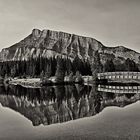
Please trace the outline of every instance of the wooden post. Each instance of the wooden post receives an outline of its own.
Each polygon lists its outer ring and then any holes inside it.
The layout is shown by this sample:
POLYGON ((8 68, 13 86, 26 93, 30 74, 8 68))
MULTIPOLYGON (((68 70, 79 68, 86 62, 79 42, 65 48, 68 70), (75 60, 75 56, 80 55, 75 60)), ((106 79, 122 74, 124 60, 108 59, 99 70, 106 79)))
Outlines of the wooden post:
POLYGON ((115 73, 115 81, 116 79, 116 71, 115 73))
POLYGON ((138 81, 138 71, 136 74, 136 78, 138 81))
POLYGON ((125 78, 125 73, 123 71, 123 81, 125 78))
POLYGON ((132 75, 132 81, 134 78, 134 73, 132 71, 131 75, 132 73, 131 77, 132 75))

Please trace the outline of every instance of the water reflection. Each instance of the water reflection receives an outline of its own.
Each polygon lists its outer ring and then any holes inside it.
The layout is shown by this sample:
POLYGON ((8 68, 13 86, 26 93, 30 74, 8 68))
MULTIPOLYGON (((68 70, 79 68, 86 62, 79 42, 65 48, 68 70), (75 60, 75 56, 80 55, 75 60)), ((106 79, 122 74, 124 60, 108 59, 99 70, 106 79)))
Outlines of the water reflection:
MULTIPOLYGON (((128 93, 123 94, 125 93, 112 92, 115 90, 111 90, 110 86, 108 90, 104 89, 107 87, 99 86, 100 87, 92 86, 80 85, 75 85, 58 86, 50 87, 45 87, 38 89, 29 88, 25 88, 20 86, 14 86, 12 85, 4 87, 0 87, 0 103, 5 107, 11 108, 11 109, 16 111, 23 115, 30 120, 31 120, 33 125, 37 126, 41 124, 48 125, 55 123, 59 123, 77 119, 80 118, 91 116, 95 115, 103 110, 105 107, 110 106, 116 106, 123 107, 127 105, 135 102, 140 99, 140 96, 138 92, 128 93)), ((118 92, 118 90, 120 89, 116 88, 118 92)), ((139 87, 136 88, 139 89, 139 87)), ((122 90, 121 87, 120 90, 122 90)))

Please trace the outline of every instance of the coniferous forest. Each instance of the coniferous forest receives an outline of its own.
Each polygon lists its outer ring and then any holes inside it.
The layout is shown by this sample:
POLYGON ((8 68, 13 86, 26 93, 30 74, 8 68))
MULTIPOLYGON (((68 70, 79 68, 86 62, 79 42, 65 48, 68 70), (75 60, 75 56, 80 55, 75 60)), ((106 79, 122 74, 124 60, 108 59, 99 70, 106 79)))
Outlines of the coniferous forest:
POLYGON ((114 64, 113 60, 107 60, 105 64, 103 66, 101 63, 99 55, 97 55, 95 65, 90 64, 90 60, 84 60, 80 59, 77 55, 72 61, 70 58, 55 57, 45 58, 40 56, 36 58, 30 58, 29 60, 19 61, 12 61, 0 62, 0 75, 3 77, 7 76, 10 77, 22 77, 20 78, 27 77, 41 77, 41 75, 46 75, 44 76, 49 77, 57 75, 61 73, 62 75, 66 76, 72 74, 70 73, 76 74, 76 72, 78 72, 82 75, 92 75, 92 71, 96 68, 93 67, 98 67, 98 71, 96 72, 104 72, 123 71, 139 71, 138 65, 132 60, 129 59, 129 58, 125 60, 126 61, 122 64, 114 64))
POLYGON ((26 61, 14 61, 0 62, 0 73, 3 78, 5 75, 13 77, 27 77, 25 76, 34 77, 40 77, 43 72, 47 77, 55 76, 56 72, 57 74, 62 72, 66 75, 68 75, 71 73, 75 74, 77 71, 80 72, 81 75, 92 75, 89 61, 82 61, 79 57, 75 57, 75 58, 72 62, 69 58, 65 58, 57 57, 58 58, 53 57, 49 58, 39 57, 37 58, 32 58, 26 61), (61 67, 58 72, 57 69, 58 67, 61 67))

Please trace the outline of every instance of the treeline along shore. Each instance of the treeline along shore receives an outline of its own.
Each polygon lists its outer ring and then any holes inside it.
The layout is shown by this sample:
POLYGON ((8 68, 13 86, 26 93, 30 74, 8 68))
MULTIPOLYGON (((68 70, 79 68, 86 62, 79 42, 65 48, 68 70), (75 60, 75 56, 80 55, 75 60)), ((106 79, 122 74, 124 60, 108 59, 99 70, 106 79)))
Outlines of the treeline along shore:
POLYGON ((21 81, 31 81, 28 83, 33 82, 37 80, 26 80, 29 79, 40 79, 40 82, 36 82, 45 85, 55 83, 60 83, 58 84, 67 83, 80 83, 84 81, 83 75, 84 76, 94 76, 96 80, 96 77, 97 73, 104 72, 125 71, 139 71, 139 67, 138 66, 133 60, 128 59, 127 58, 123 64, 114 64, 113 60, 108 60, 104 63, 105 64, 101 63, 100 56, 98 52, 95 52, 94 58, 88 59, 80 59, 77 54, 77 56, 73 59, 72 59, 68 57, 60 57, 62 56, 46 58, 39 56, 35 58, 30 58, 29 60, 11 61, 0 62, 0 73, 1 79, 27 79, 21 81))

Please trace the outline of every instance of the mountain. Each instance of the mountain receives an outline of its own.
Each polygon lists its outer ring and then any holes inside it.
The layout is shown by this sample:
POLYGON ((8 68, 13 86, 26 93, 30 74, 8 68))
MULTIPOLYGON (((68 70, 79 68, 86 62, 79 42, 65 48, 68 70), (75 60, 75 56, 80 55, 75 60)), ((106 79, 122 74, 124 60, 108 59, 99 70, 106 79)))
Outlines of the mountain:
POLYGON ((88 37, 81 36, 73 34, 62 32, 47 30, 45 30, 33 29, 31 34, 24 39, 8 48, 4 48, 0 53, 0 61, 19 60, 27 60, 32 57, 35 58, 39 56, 48 57, 59 56, 73 58, 78 55, 80 59, 91 59, 94 54, 95 51, 98 51, 100 55, 101 61, 103 63, 107 61, 108 59, 112 59, 116 63, 122 63, 125 59, 129 58, 133 60, 137 63, 140 61, 140 53, 138 53, 130 49, 126 48, 122 46, 112 47, 107 47, 105 46, 100 42, 95 39, 88 37))

